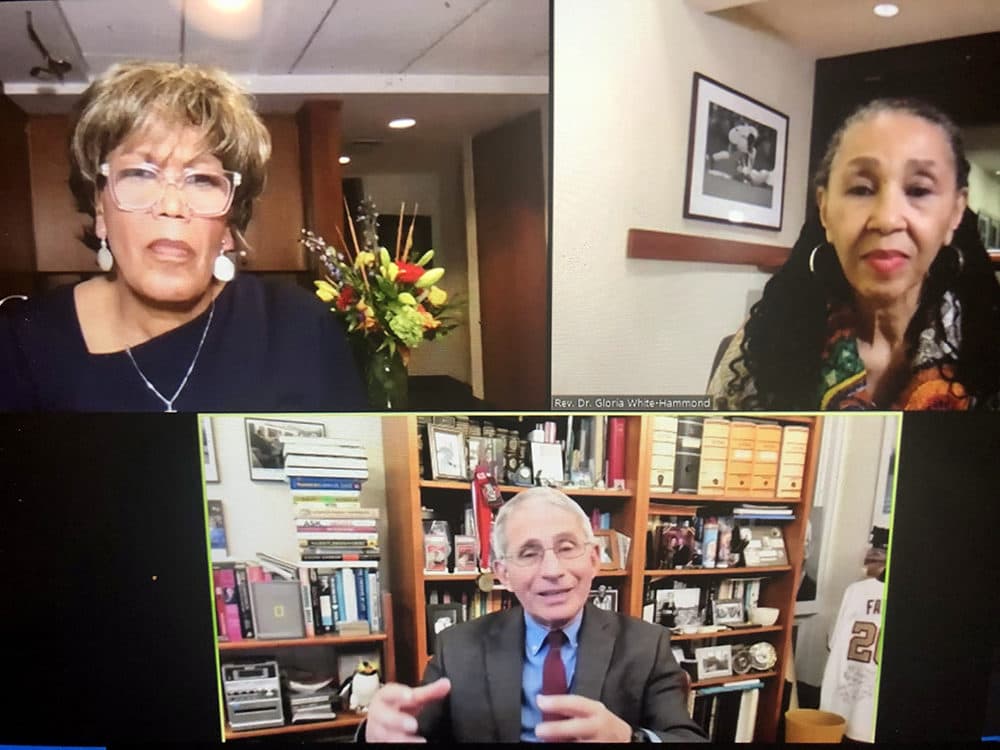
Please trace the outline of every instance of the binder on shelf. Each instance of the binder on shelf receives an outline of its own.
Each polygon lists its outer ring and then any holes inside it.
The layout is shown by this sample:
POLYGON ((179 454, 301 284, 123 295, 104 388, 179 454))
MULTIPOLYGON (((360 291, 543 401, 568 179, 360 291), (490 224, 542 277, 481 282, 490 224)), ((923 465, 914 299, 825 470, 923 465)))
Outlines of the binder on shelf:
POLYGON ((770 424, 760 423, 755 425, 752 474, 751 497, 775 497, 777 489, 778 463, 781 448, 782 428, 779 424, 770 424))
POLYGON ((720 497, 725 495, 726 468, 729 452, 730 423, 727 419, 715 418, 706 418, 703 423, 698 486, 698 494, 706 496, 716 496, 720 497))
POLYGON ((703 418, 698 417, 678 418, 674 478, 676 493, 698 494, 698 483, 701 457, 703 418))

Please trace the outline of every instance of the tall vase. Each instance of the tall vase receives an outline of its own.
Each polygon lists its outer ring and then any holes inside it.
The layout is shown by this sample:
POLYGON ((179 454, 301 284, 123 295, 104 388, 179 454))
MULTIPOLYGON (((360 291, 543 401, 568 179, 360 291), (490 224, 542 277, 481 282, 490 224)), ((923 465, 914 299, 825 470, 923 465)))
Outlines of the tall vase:
POLYGON ((369 405, 376 410, 406 410, 408 405, 408 374, 398 349, 393 352, 386 348, 371 353, 368 361, 366 374, 369 405))

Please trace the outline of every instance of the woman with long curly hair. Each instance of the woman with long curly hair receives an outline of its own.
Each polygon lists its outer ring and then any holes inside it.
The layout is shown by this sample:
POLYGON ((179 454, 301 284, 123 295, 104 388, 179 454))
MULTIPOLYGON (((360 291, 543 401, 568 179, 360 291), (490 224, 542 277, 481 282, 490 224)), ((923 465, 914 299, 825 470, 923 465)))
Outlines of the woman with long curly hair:
POLYGON ((783 410, 942 409, 998 408, 1000 388, 1000 288, 967 203, 969 167, 958 130, 946 115, 926 103, 905 99, 881 99, 859 108, 834 134, 814 180, 820 220, 808 220, 786 263, 765 286, 763 295, 728 348, 708 387, 719 408, 783 410))

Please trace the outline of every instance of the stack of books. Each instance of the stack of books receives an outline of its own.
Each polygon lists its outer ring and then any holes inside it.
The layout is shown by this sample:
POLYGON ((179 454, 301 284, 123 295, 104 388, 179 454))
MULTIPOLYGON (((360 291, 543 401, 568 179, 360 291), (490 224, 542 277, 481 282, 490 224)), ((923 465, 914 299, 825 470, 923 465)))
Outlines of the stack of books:
POLYGON ((744 504, 733 509, 734 518, 748 520, 777 520, 790 519, 794 518, 794 512, 791 507, 783 506, 759 505, 744 504))

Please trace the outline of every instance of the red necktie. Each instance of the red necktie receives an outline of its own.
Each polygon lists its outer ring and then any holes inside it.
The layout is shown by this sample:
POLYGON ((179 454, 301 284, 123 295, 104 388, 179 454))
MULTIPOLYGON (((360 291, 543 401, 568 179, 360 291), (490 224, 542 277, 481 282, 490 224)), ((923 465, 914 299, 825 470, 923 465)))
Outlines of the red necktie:
MULTIPOLYGON (((565 669, 561 656, 561 648, 566 641, 566 637, 562 630, 551 630, 545 638, 549 648, 543 663, 543 673, 541 695, 562 695, 567 693, 567 685, 565 669)), ((553 721, 565 718, 561 715, 543 711, 542 721, 553 721)))

